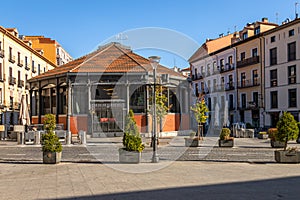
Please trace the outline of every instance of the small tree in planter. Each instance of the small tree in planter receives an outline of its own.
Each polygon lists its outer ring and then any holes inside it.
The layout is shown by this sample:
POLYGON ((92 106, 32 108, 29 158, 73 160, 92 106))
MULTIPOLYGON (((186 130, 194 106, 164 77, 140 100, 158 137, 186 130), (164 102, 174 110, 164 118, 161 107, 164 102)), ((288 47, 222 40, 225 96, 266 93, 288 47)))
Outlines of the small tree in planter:
POLYGON ((198 135, 199 139, 202 139, 203 135, 203 126, 202 124, 206 123, 208 116, 207 117, 207 112, 209 112, 209 110, 205 102, 204 98, 201 98, 201 99, 197 101, 195 105, 191 107, 191 109, 194 113, 194 115, 198 124, 198 135), (200 130, 201 128, 201 132, 200 130))
POLYGON ((279 142, 278 135, 277 137, 278 132, 277 128, 271 128, 269 129, 268 130, 268 135, 270 139, 271 147, 274 148, 283 148, 285 147, 285 143, 280 141, 279 142))
POLYGON ((142 140, 134 119, 134 115, 132 110, 130 110, 129 113, 126 118, 125 122, 125 126, 123 138, 123 148, 119 149, 119 161, 123 163, 139 163, 141 159, 141 153, 143 150, 145 146, 142 144, 142 140))
POLYGON ((275 159, 277 162, 294 163, 299 163, 300 161, 300 152, 293 148, 289 150, 287 150, 287 146, 288 142, 289 141, 297 139, 298 134, 299 130, 297 123, 293 116, 289 113, 288 112, 284 112, 282 116, 280 118, 276 126, 278 131, 276 135, 276 137, 279 141, 284 142, 284 150, 279 151, 275 151, 275 159))
POLYGON ((42 143, 43 159, 43 163, 50 164, 55 164, 60 162, 61 161, 61 157, 62 147, 61 142, 60 142, 58 137, 55 135, 54 131, 56 126, 56 122, 55 115, 51 114, 46 114, 44 120, 44 128, 46 132, 46 134, 43 134, 42 137, 42 143))
POLYGON ((230 134, 231 132, 229 128, 222 128, 220 135, 219 143, 219 147, 233 147, 234 143, 234 138, 229 136, 231 135, 230 134))

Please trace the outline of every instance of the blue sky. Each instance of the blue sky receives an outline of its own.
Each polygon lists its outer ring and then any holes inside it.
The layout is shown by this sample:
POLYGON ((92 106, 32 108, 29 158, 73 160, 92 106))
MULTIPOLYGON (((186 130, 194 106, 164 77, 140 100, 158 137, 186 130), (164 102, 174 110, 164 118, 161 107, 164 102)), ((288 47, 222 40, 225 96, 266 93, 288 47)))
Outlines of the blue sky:
MULTIPOLYGON (((125 0, 57 0, 45 1, 35 0, 19 1, 5 1, 1 2, 0 25, 4 27, 14 27, 18 28, 20 34, 27 35, 42 35, 56 39, 75 59, 90 52, 109 38, 115 38, 118 33, 124 33, 126 39, 126 32, 144 27, 156 27, 174 31, 194 41, 200 46, 207 38, 216 38, 221 33, 233 32, 235 28, 241 30, 246 23, 261 20, 262 17, 267 17, 272 22, 276 22, 280 23, 287 18, 295 19, 295 4, 296 0, 253 0, 243 4, 243 1, 231 0, 212 0, 208 1, 200 0, 125 0), (278 21, 275 14, 278 13, 278 21)), ((154 53, 162 57, 162 64, 169 66, 176 65, 182 68, 188 66, 186 59, 179 55, 163 51, 148 50, 144 51, 140 50, 136 52, 146 57, 154 53)), ((151 36, 147 35, 142 35, 145 41, 151 36)), ((127 40, 118 40, 125 43, 127 40)))

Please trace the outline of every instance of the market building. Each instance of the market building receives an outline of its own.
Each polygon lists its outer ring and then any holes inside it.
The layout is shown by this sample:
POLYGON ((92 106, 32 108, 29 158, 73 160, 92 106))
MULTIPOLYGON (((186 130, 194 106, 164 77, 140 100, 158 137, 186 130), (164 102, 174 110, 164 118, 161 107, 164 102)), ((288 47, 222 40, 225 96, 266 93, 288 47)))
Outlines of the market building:
MULTIPOLYGON (((152 122, 151 117, 153 83, 153 70, 148 59, 136 54, 129 48, 117 43, 111 43, 99 47, 96 51, 54 69, 31 79, 30 81, 31 112, 32 122, 37 124, 42 123, 44 114, 49 113, 56 114, 57 122, 64 124, 66 129, 76 135, 81 130, 86 131, 91 137, 112 136, 121 136, 124 125, 124 119, 130 108, 134 111, 137 124, 142 133, 151 133, 151 126, 152 122)), ((158 64, 157 73, 157 85, 160 85, 168 98, 167 105, 170 109, 164 120, 162 132, 170 132, 185 129, 189 129, 189 85, 186 80, 187 78, 181 74, 158 64)))

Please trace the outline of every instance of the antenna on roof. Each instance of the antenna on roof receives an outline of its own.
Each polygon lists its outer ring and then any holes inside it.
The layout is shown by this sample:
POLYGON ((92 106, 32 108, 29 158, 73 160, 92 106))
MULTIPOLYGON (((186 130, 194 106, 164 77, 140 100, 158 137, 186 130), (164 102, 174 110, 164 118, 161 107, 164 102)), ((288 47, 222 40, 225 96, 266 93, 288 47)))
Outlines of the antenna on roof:
POLYGON ((276 15, 276 24, 278 24, 278 19, 279 13, 277 11, 275 15, 276 15))
POLYGON ((128 38, 128 36, 122 33, 120 33, 116 35, 116 40, 119 40, 120 42, 120 44, 122 44, 122 40, 127 40, 128 38))
POLYGON ((298 14, 297 10, 298 2, 295 2, 295 19, 297 19, 298 18, 298 14))

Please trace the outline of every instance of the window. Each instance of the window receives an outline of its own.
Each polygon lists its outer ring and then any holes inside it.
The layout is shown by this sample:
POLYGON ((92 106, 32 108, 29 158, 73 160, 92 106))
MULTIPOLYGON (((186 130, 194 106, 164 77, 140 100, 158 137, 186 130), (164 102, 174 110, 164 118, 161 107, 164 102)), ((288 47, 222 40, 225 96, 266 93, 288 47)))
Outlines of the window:
POLYGON ((241 94, 241 106, 242 108, 246 108, 246 94, 241 94))
POLYGON ((217 89, 217 80, 215 79, 213 79, 213 91, 216 91, 217 89))
POLYGON ((28 59, 26 55, 25 57, 25 67, 29 66, 28 65, 28 59))
POLYGON ((0 104, 2 104, 2 88, 0 88, 0 104))
POLYGON ((210 75, 210 65, 208 63, 207 68, 207 75, 210 75))
POLYGON ((2 42, 0 40, 0 50, 2 50, 2 42))
POLYGON ((246 75, 244 71, 242 74, 241 72, 241 87, 245 87, 246 81, 246 75))
POLYGON ((288 69, 288 83, 291 84, 295 84, 296 82, 296 65, 292 65, 294 66, 289 66, 288 69))
POLYGON ((270 91, 271 108, 278 108, 278 92, 276 91, 272 91, 271 93, 270 91))
POLYGON ((221 77, 221 83, 222 89, 223 89, 225 81, 225 78, 223 77, 221 77))
POLYGON ((275 70, 270 70, 270 86, 273 87, 277 86, 277 69, 273 69, 275 70))
POLYGON ((240 56, 242 57, 240 59, 241 61, 245 60, 245 52, 242 52, 240 56))
POLYGON ((272 36, 271 39, 271 43, 275 42, 276 41, 276 37, 274 36, 272 36))
POLYGON ((294 34, 294 29, 290 30, 289 31, 289 37, 294 36, 295 32, 294 34))
POLYGON ((38 75, 40 75, 40 64, 38 64, 38 75))
POLYGON ((220 62, 220 67, 221 71, 224 71, 224 59, 221 59, 220 62))
POLYGON ((252 49, 252 57, 254 57, 258 56, 258 52, 257 48, 253 48, 255 49, 252 49))
POLYGON ((260 33, 260 26, 256 27, 254 30, 254 34, 256 35, 260 33))
POLYGON ((276 65, 277 63, 277 48, 274 48, 270 49, 270 65, 276 65))
POLYGON ((20 52, 18 52, 18 59, 17 57, 18 61, 18 64, 20 64, 20 52))
POLYGON ((253 85, 258 85, 258 70, 253 70, 252 73, 252 79, 253 85))
POLYGON ((2 63, 0 63, 0 80, 2 81, 3 80, 2 71, 2 63))
POLYGON ((258 107, 258 92, 253 92, 253 102, 256 107, 258 107))
POLYGON ((34 60, 32 60, 32 72, 35 73, 34 64, 34 60))
POLYGON ((201 74, 203 77, 205 72, 204 71, 204 67, 202 65, 200 69, 201 69, 201 74))
POLYGON ((9 60, 12 60, 12 49, 13 48, 9 47, 9 60))
POLYGON ((242 37, 243 35, 243 40, 247 39, 248 37, 248 33, 246 32, 247 33, 243 33, 243 34, 242 37))
POLYGON ((232 65, 233 63, 233 58, 234 57, 230 56, 228 58, 228 64, 232 65))
POLYGON ((288 61, 291 61, 296 60, 296 42, 291 42, 293 43, 289 43, 288 46, 288 61))
POLYGON ((196 76, 198 75, 197 72, 197 68, 194 69, 195 77, 194 75, 195 79, 199 78, 196 76))
POLYGON ((296 89, 289 89, 288 92, 289 106, 290 107, 297 107, 297 93, 296 89))
POLYGON ((198 85, 199 84, 195 83, 195 94, 197 98, 199 95, 198 85))
POLYGON ((233 95, 231 93, 229 96, 229 109, 232 110, 234 109, 233 99, 233 95))

